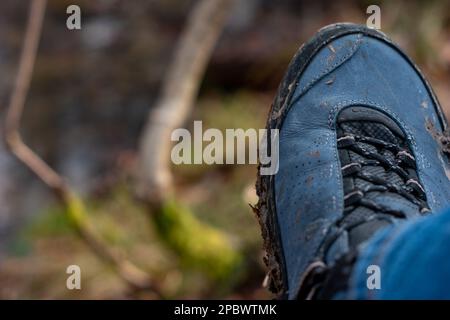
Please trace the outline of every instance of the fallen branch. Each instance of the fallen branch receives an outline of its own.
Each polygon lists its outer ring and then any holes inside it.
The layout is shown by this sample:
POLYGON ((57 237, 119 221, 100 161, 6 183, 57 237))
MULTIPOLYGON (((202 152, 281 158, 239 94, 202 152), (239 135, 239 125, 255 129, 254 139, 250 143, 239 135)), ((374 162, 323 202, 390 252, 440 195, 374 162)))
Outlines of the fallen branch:
POLYGON ((46 0, 33 0, 31 3, 24 42, 19 62, 19 68, 11 98, 7 110, 5 128, 5 137, 6 145, 13 154, 53 191, 66 208, 66 212, 75 229, 81 238, 96 255, 115 269, 118 275, 129 285, 134 289, 145 289, 152 290, 156 295, 160 296, 158 288, 152 282, 148 274, 137 267, 129 261, 115 254, 97 235, 89 220, 84 206, 81 200, 59 174, 54 170, 23 142, 20 133, 20 124, 26 99, 30 85, 34 66, 45 12, 46 0))

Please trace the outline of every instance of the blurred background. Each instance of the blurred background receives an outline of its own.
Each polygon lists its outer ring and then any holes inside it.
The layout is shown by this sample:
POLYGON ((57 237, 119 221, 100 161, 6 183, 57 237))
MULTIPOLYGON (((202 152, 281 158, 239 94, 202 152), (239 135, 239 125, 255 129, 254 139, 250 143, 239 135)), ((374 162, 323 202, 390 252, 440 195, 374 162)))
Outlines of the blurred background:
MULTIPOLYGON (((0 144, 0 299, 47 299, 192 298, 266 299, 272 297, 263 286, 265 274, 261 236, 257 221, 249 205, 257 202, 255 191, 256 165, 217 166, 197 165, 172 167, 177 200, 197 220, 227 235, 234 251, 233 268, 218 276, 193 263, 182 257, 183 253, 165 233, 160 222, 149 216, 147 206, 136 200, 133 179, 138 153, 138 143, 148 115, 158 96, 162 81, 195 0, 106 0, 84 1, 49 0, 30 90, 21 127, 24 140, 69 182, 85 204, 91 222, 106 245, 130 260, 149 275, 158 288, 158 297, 150 290, 131 289, 112 267, 103 261, 86 246, 64 213, 65 209, 42 182, 10 155, 2 140, 0 144), (82 30, 70 32, 66 27, 66 7, 71 4, 80 5, 82 12, 82 30), (66 289, 66 267, 73 264, 80 265, 82 272, 82 290, 66 289)), ((377 3, 381 8, 381 28, 405 50, 422 69, 432 84, 445 112, 450 113, 450 0, 410 1, 238 0, 233 7, 206 69, 197 100, 186 122, 187 128, 195 120, 202 120, 204 127, 227 128, 263 128, 268 110, 287 65, 299 46, 323 26, 337 22, 366 23, 366 6, 377 3)), ((0 5, 0 108, 1 128, 15 78, 27 20, 29 1, 1 0, 0 5)))

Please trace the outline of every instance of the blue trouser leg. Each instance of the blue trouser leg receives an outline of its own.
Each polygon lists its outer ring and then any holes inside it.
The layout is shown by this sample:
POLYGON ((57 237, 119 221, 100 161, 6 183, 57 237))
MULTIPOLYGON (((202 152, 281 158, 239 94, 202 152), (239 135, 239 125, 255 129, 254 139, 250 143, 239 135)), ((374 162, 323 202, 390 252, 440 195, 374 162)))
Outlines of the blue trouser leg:
POLYGON ((429 215, 429 216, 412 220, 400 225, 391 226, 379 232, 361 249, 350 278, 348 291, 337 296, 338 298, 357 299, 450 299, 450 208, 442 213, 429 215), (374 288, 368 289, 368 279, 372 276, 369 282, 373 284, 373 271, 368 267, 372 265, 378 266, 380 273, 380 289, 374 288))

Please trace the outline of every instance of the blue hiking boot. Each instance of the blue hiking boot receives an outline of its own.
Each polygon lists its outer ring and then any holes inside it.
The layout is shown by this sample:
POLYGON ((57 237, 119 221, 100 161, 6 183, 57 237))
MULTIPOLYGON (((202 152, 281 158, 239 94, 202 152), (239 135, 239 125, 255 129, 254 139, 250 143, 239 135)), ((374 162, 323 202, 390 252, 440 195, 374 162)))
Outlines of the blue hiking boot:
POLYGON ((352 260, 357 253, 358 247, 383 227, 441 210, 450 204, 450 174, 447 123, 434 93, 422 74, 406 55, 382 33, 362 26, 350 24, 336 24, 324 28, 299 50, 291 62, 273 103, 267 123, 267 129, 279 129, 279 172, 270 176, 258 176, 257 189, 259 200, 256 210, 261 225, 267 254, 266 263, 269 269, 270 289, 281 298, 298 299, 319 297, 326 278, 335 273, 336 267, 341 261, 352 260))

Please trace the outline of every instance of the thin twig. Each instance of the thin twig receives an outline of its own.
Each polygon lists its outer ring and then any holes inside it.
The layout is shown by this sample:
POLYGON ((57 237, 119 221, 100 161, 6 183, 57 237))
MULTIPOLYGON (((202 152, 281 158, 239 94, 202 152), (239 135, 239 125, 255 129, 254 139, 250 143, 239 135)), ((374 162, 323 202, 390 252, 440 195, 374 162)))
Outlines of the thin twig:
POLYGON ((61 202, 66 206, 67 212, 78 234, 95 254, 114 268, 120 277, 124 280, 134 289, 146 289, 151 290, 159 297, 159 290, 152 282, 148 274, 140 269, 129 261, 115 254, 97 235, 94 229, 86 218, 83 205, 80 200, 61 176, 54 170, 31 149, 23 141, 20 134, 20 124, 27 95, 29 90, 45 13, 46 0, 33 0, 31 3, 24 42, 19 62, 19 66, 15 84, 7 110, 5 128, 5 143, 12 153, 53 191, 61 202))
POLYGON ((48 185, 53 189, 60 189, 65 188, 64 183, 60 176, 43 161, 27 146, 22 141, 19 131, 20 122, 22 115, 26 97, 29 89, 39 41, 43 20, 45 10, 46 0, 36 0, 31 2, 28 25, 26 32, 17 75, 15 85, 7 111, 5 129, 6 129, 5 136, 7 145, 14 154, 34 172, 48 185))

